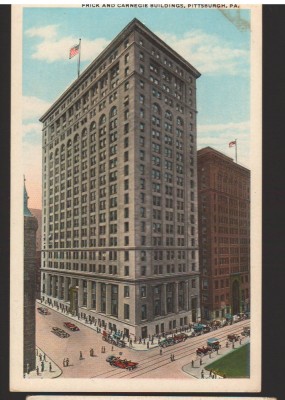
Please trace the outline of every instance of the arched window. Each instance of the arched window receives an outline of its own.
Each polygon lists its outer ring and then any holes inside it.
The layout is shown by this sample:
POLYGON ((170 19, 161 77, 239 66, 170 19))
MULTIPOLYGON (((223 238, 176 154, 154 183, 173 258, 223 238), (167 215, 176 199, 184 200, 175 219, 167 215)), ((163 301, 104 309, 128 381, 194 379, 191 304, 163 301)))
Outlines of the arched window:
POLYGON ((67 145, 68 148, 71 147, 72 143, 72 141, 70 140, 68 140, 67 145))
POLYGON ((57 148, 55 152, 55 156, 58 156, 59 154, 59 149, 57 148))
POLYGON ((160 106, 156 103, 153 103, 152 107, 152 111, 155 113, 156 113, 160 114, 161 112, 160 106))
POLYGON ((94 120, 92 123, 91 121, 90 128, 90 132, 91 132, 96 129, 96 123, 94 120))
POLYGON ((110 118, 111 118, 117 115, 117 108, 115 105, 110 111, 110 118))
POLYGON ((53 158, 53 152, 50 153, 50 158, 48 159, 52 160, 53 158))
POLYGON ((184 124, 184 122, 182 118, 181 117, 177 117, 177 125, 183 126, 184 124))
POLYGON ((65 146, 63 143, 61 146, 61 153, 65 151, 65 146))
POLYGON ((82 132, 81 138, 82 137, 83 139, 86 135, 87 137, 87 128, 84 128, 82 132))
POLYGON ((106 115, 104 114, 102 115, 101 116, 99 120, 99 126, 105 123, 106 123, 106 115))
POLYGON ((79 138, 79 136, 77 133, 74 138, 74 143, 78 142, 79 138))
POLYGON ((172 113, 168 110, 166 110, 165 114, 165 118, 172 121, 172 113))

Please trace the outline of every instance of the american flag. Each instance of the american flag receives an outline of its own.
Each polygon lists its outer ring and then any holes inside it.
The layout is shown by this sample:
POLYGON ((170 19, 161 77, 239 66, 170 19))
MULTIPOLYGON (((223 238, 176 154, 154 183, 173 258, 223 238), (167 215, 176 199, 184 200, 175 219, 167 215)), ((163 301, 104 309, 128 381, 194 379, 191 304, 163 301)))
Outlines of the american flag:
POLYGON ((229 147, 232 147, 236 145, 236 140, 229 142, 229 147))
POLYGON ((69 59, 70 59, 79 53, 79 44, 75 45, 70 49, 69 55, 69 59))

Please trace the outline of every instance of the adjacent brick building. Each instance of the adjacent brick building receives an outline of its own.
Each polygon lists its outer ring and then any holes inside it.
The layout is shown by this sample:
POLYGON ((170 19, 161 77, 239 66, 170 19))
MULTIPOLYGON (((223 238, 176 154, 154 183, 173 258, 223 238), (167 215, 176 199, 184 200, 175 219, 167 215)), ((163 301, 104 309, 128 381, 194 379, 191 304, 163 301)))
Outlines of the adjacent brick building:
POLYGON ((24 358, 23 363, 24 373, 35 369, 36 356, 35 351, 36 342, 35 341, 35 282, 36 260, 36 233, 38 226, 37 220, 31 213, 28 207, 28 197, 25 185, 24 186, 24 327, 23 325, 24 333, 24 358))
POLYGON ((225 317, 229 314, 235 314, 245 311, 249 311, 250 303, 250 170, 236 163, 230 158, 209 147, 198 150, 198 176, 199 220, 199 241, 201 284, 201 311, 203 319, 208 320, 225 317))
POLYGON ((135 18, 109 45, 62 95, 41 118, 43 125, 43 232, 42 297, 63 309, 68 309, 101 325, 122 331, 127 335, 145 336, 171 330, 200 319, 199 287, 196 151, 196 80, 200 75, 196 69, 135 18))

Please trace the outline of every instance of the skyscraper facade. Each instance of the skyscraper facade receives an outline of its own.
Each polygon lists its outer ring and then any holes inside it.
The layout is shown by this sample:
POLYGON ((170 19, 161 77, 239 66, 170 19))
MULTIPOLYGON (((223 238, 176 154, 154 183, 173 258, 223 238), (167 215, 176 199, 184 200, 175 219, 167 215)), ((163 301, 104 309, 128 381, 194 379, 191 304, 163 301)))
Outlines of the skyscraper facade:
POLYGON ((43 125, 43 222, 42 299, 106 327, 141 337, 168 331, 200 319, 197 201, 196 146, 196 80, 200 75, 198 71, 135 18, 123 30, 60 97, 41 118, 43 125))
POLYGON ((240 313, 249 311, 250 307, 250 170, 236 163, 230 158, 209 147, 198 150, 198 181, 199 215, 199 240, 201 287, 201 310, 202 318, 206 320, 225 318, 240 313))

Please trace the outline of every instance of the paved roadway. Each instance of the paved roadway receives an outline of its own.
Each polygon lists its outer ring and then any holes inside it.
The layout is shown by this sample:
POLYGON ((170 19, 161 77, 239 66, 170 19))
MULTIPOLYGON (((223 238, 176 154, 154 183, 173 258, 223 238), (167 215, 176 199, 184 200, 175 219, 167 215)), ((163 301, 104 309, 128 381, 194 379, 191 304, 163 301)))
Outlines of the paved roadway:
POLYGON ((163 349, 163 354, 159 355, 159 347, 144 351, 138 351, 128 348, 120 349, 115 346, 111 352, 112 346, 102 340, 101 334, 97 333, 86 325, 76 322, 81 331, 74 332, 70 331, 63 326, 63 322, 68 321, 75 323, 63 314, 50 309, 51 315, 42 315, 36 312, 36 343, 39 348, 47 354, 62 370, 61 378, 115 378, 119 379, 124 378, 171 378, 188 379, 193 377, 182 370, 182 367, 197 359, 196 354, 196 349, 206 345, 207 338, 214 337, 219 338, 222 345, 220 352, 222 354, 228 351, 225 346, 227 335, 231 333, 236 333, 240 334, 244 326, 248 326, 251 320, 245 320, 203 335, 193 338, 189 338, 185 342, 163 349), (106 361, 106 357, 111 354, 125 358, 139 363, 138 368, 132 371, 123 370, 111 366, 106 361), (71 334, 69 338, 59 338, 51 332, 53 326, 61 328, 71 334), (67 367, 63 367, 63 359, 68 357, 71 364, 67 367), (94 349, 95 357, 90 357, 89 352, 90 348, 94 349), (170 362, 170 354, 174 354, 175 358, 174 362, 170 362), (103 345, 106 349, 106 353, 100 353, 103 345), (80 351, 82 351, 83 356, 83 360, 79 359, 80 351))

